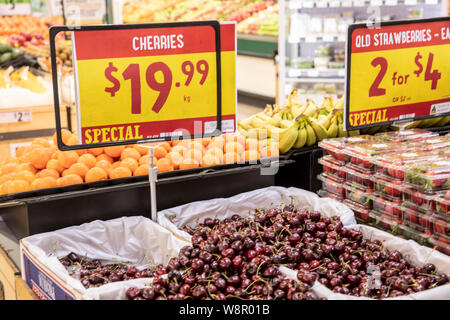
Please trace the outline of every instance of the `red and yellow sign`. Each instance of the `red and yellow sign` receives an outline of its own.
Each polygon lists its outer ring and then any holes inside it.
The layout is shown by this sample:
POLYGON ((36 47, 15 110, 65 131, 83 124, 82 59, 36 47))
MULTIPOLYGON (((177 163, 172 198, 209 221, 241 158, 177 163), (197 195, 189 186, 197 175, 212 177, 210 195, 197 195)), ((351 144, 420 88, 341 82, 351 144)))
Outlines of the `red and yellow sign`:
POLYGON ((437 114, 441 115, 450 112, 450 65, 447 60, 450 55, 450 19, 440 19, 417 23, 397 22, 372 28, 357 26, 351 26, 349 30, 350 43, 347 64, 347 82, 346 95, 347 101, 346 110, 347 130, 355 129, 398 120, 409 119, 437 114))
MULTIPOLYGON (((175 27, 77 31, 73 32, 76 82, 77 86, 77 103, 79 118, 80 143, 84 144, 113 142, 208 133, 216 128, 217 106, 217 79, 215 29, 209 25, 192 25, 175 27)), ((235 24, 220 24, 221 52, 222 132, 235 132, 236 95, 235 80, 235 24)))

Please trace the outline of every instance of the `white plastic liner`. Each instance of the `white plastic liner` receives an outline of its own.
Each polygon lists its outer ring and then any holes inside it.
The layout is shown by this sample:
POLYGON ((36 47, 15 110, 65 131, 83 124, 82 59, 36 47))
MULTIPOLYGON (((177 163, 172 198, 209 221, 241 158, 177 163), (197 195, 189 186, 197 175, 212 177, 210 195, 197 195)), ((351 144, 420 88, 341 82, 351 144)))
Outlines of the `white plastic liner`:
POLYGON ((157 219, 158 223, 180 237, 190 241, 192 237, 186 232, 179 229, 187 225, 192 227, 201 222, 207 217, 223 219, 231 216, 235 214, 242 216, 253 216, 256 208, 264 208, 277 207, 281 204, 292 204, 298 207, 307 207, 320 212, 326 216, 340 216, 343 226, 356 224, 353 212, 345 205, 331 198, 321 198, 314 193, 293 187, 288 188, 272 186, 243 193, 237 195, 229 198, 223 198, 194 202, 168 209, 158 212, 157 219))
POLYGON ((89 223, 31 236, 21 240, 21 245, 25 247, 47 270, 55 275, 77 293, 81 299, 124 299, 126 289, 132 286, 142 287, 151 283, 152 278, 143 278, 109 283, 99 287, 86 289, 80 281, 70 276, 64 266, 59 262, 58 258, 65 256, 71 252, 93 259, 98 259, 105 263, 113 263, 122 262, 134 265, 139 269, 146 267, 153 263, 166 265, 170 258, 178 255, 179 250, 190 243, 179 239, 167 230, 145 217, 138 216, 136 217, 123 217, 106 221, 97 220, 89 223))
MULTIPOLYGON (((450 275, 450 257, 437 251, 419 244, 412 240, 406 240, 395 236, 387 232, 368 226, 359 224, 346 227, 359 230, 363 233, 364 238, 371 240, 379 239, 385 247, 392 251, 397 250, 402 253, 404 258, 413 265, 418 266, 422 266, 427 263, 431 263, 435 265, 438 272, 450 275)), ((408 295, 392 298, 382 299, 385 300, 450 300, 450 283, 445 285, 437 287, 420 292, 408 295)), ((375 300, 367 297, 358 297, 336 293, 329 289, 325 286, 316 281, 311 290, 318 296, 330 300, 375 300)), ((297 271, 289 269, 281 266, 280 270, 286 277, 297 280, 297 271)))

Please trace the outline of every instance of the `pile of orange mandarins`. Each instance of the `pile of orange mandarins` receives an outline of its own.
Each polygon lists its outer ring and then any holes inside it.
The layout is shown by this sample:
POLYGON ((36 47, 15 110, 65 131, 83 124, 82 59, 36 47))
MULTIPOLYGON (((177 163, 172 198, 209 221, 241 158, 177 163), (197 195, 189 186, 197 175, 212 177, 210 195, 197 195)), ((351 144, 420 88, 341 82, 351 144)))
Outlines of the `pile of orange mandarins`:
MULTIPOLYGON (((16 152, 16 156, 0 163, 0 195, 71 185, 104 180, 143 175, 148 174, 150 164, 149 149, 143 146, 136 145, 116 146, 69 151, 59 151, 56 145, 56 135, 52 143, 43 138, 35 138, 31 145, 19 147, 16 152)), ((249 139, 239 135, 223 135, 218 137, 173 141, 154 144, 154 164, 160 173, 176 170, 181 170, 247 161, 252 161, 262 158, 279 156, 278 145, 272 144, 266 140, 249 139)), ((62 130, 62 141, 68 145, 77 144, 77 137, 68 130, 62 130)))

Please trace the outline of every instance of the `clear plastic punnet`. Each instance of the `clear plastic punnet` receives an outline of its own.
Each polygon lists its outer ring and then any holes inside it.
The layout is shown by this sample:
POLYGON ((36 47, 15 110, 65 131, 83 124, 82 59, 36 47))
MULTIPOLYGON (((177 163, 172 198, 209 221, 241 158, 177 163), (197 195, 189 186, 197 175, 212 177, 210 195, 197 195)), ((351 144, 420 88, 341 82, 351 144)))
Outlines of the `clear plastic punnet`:
POLYGON ((400 199, 388 196, 379 193, 373 192, 369 197, 373 204, 373 209, 388 215, 393 219, 399 219, 400 222, 403 217, 401 208, 402 200, 400 199))
POLYGON ((447 220, 438 216, 434 216, 430 219, 432 220, 434 234, 440 236, 450 237, 450 222, 447 220))
POLYGON ((423 232, 415 230, 406 225, 401 225, 399 226, 402 231, 402 237, 413 240, 422 245, 427 246, 431 246, 430 237, 431 239, 432 235, 431 232, 427 231, 423 232))
POLYGON ((374 158, 375 167, 375 171, 379 173, 383 174, 395 179, 404 180, 405 176, 405 169, 407 166, 417 162, 437 160, 441 159, 441 156, 431 151, 408 150, 398 153, 396 152, 380 154, 374 158))
POLYGON ((321 189, 317 191, 317 194, 321 197, 326 197, 334 199, 338 201, 343 202, 345 199, 346 198, 341 195, 338 195, 334 193, 321 189))
POLYGON ((343 150, 354 144, 364 143, 362 142, 378 141, 375 137, 371 135, 359 135, 361 136, 347 137, 325 139, 319 142, 318 145, 337 160, 348 162, 350 158, 343 150))
POLYGON ((402 206, 401 206, 403 214, 403 224, 411 229, 422 233, 427 232, 431 234, 433 233, 433 221, 432 219, 433 215, 433 211, 425 212, 415 205, 411 203, 407 202, 403 202, 402 206))
POLYGON ((430 236, 429 240, 432 245, 439 251, 450 256, 450 238, 435 235, 431 237, 430 236))
POLYGON ((375 227, 376 227, 385 231, 389 232, 394 235, 400 235, 402 234, 401 221, 399 218, 394 218, 390 215, 376 210, 372 210, 369 214, 370 219, 369 223, 375 227))
POLYGON ((370 221, 370 217, 369 214, 371 210, 365 206, 355 202, 348 199, 346 199, 342 202, 351 209, 354 213, 356 218, 362 222, 366 222, 366 223, 370 221))
POLYGON ((345 190, 345 198, 364 206, 369 209, 371 209, 372 205, 372 201, 370 197, 373 191, 371 188, 359 185, 360 184, 346 182, 343 186, 345 190))
POLYGON ((438 192, 434 197, 434 198, 436 206, 436 211, 444 215, 446 215, 450 217, 450 190, 444 190, 446 191, 438 192))
POLYGON ((335 177, 326 173, 322 173, 317 176, 318 179, 322 181, 322 189, 329 192, 345 197, 345 190, 343 187, 343 185, 345 181, 344 179, 338 179, 335 177))
POLYGON ((345 153, 350 157, 350 162, 355 165, 367 170, 368 169, 375 170, 375 157, 381 154, 386 153, 396 153, 400 152, 406 148, 406 145, 394 142, 390 142, 376 141, 374 142, 354 144, 344 149, 345 153))
POLYGON ((418 189, 424 192, 433 192, 433 191, 450 189, 450 158, 444 158, 439 160, 414 162, 414 163, 405 167, 405 182, 418 189))
POLYGON ((373 171, 369 170, 365 170, 360 167, 354 165, 350 163, 349 163, 342 169, 346 174, 346 180, 353 183, 359 184, 359 185, 368 187, 373 189, 374 185, 373 180, 372 182, 373 171))
POLYGON ((439 135, 436 133, 432 132, 422 129, 416 128, 412 128, 414 129, 385 132, 375 134, 375 137, 379 138, 382 141, 397 142, 407 142, 421 140, 437 136, 439 135))
POLYGON ((374 183, 374 190, 379 193, 389 196, 398 198, 402 198, 402 194, 405 187, 403 180, 398 180, 378 173, 373 175, 372 179, 374 183))
POLYGON ((323 167, 323 171, 327 173, 337 177, 338 178, 346 179, 346 173, 344 170, 345 162, 336 159, 330 155, 326 155, 318 160, 318 163, 322 165, 323 167))
POLYGON ((411 188, 405 187, 403 191, 403 200, 412 203, 425 210, 436 210, 436 194, 434 193, 424 193, 413 188, 411 188))
POLYGON ((422 140, 411 142, 407 145, 412 148, 417 148, 424 151, 438 151, 442 149, 446 149, 450 147, 450 136, 436 136, 428 138, 422 140))

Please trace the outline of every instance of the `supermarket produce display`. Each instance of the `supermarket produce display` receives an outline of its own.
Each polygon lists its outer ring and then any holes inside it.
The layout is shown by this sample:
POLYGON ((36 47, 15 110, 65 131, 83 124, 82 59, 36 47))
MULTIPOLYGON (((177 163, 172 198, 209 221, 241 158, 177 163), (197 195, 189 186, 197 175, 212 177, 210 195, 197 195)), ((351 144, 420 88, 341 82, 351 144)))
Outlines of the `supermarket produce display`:
POLYGON ((448 228, 450 219, 444 203, 444 210, 438 210, 437 203, 447 196, 449 172, 450 141, 448 136, 439 136, 435 133, 422 129, 414 129, 380 133, 370 136, 361 136, 349 138, 324 139, 319 145, 329 154, 319 160, 325 172, 318 177, 322 182, 322 189, 319 194, 326 196, 332 194, 351 208, 359 220, 426 245, 433 246, 448 254, 450 247, 448 228))
MULTIPOLYGON (((125 218, 108 221, 98 221, 23 239, 22 244, 28 256, 40 257, 42 263, 73 286, 81 288, 79 298, 106 298, 142 300, 182 300, 186 299, 229 300, 237 299, 252 300, 304 300, 332 298, 336 295, 384 299, 430 292, 436 296, 445 295, 449 287, 447 275, 441 271, 449 257, 422 247, 413 254, 407 256, 401 252, 410 249, 405 246, 398 250, 390 248, 395 239, 381 231, 370 236, 365 227, 352 224, 353 218, 336 201, 319 198, 312 193, 293 188, 272 187, 237 195, 231 198, 210 200, 185 205, 160 212, 158 218, 160 226, 141 217, 125 218), (136 235, 126 232, 121 237, 127 234, 135 241, 135 237, 141 237, 136 249, 131 250, 129 262, 110 263, 115 251, 127 247, 126 241, 118 245, 107 241, 105 235, 98 236, 103 239, 104 250, 91 242, 101 229, 117 231, 123 228, 127 230, 136 228, 136 235), (274 201, 292 198, 292 204, 285 204, 248 211, 247 207, 262 200, 261 204, 268 203, 263 194, 272 195, 274 201), (146 251, 145 247, 139 247, 158 235, 165 239, 152 244, 155 251, 151 259, 139 258, 146 251), (367 271, 378 266, 381 272, 378 285, 372 284, 373 279, 367 271), (51 250, 51 239, 62 239, 60 246, 49 256, 45 250, 51 250), (178 226, 169 233, 167 229, 171 219, 178 226), (226 211, 219 213, 223 218, 209 216, 219 208, 226 211), (419 256, 427 253, 430 262, 423 263, 419 256), (73 243, 71 233, 81 240, 80 244, 73 243), (82 250, 84 245, 90 257, 75 251, 82 250), (162 247, 166 240, 169 244, 167 254, 162 247), (192 209, 194 217, 185 214, 187 209, 192 209)), ((115 260, 123 261, 123 254, 115 260)))
POLYGON ((212 1, 200 0, 196 0, 182 1, 178 0, 166 1, 126 1, 123 6, 123 10, 122 14, 124 23, 162 22, 175 21, 211 20, 226 21, 236 21, 238 33, 273 36, 277 36, 278 32, 278 7, 277 2, 273 1, 259 0, 247 0, 243 1, 229 0, 216 0, 212 1))
MULTIPOLYGON (((36 190, 48 189, 101 181, 109 179, 118 179, 136 176, 148 176, 150 164, 148 147, 135 145, 85 149, 74 151, 59 151, 56 146, 56 134, 52 142, 42 138, 37 138, 28 146, 23 146, 18 149, 15 157, 1 162, 0 181, 0 195, 8 195, 36 190)), ((179 170, 184 170, 208 168, 239 163, 255 163, 264 158, 274 158, 278 156, 278 148, 277 141, 271 139, 259 140, 247 138, 239 135, 226 135, 218 137, 165 142, 157 145, 154 149, 154 157, 153 162, 159 173, 164 173, 179 170)), ((77 137, 68 130, 62 129, 63 141, 69 145, 77 143, 77 137)))

